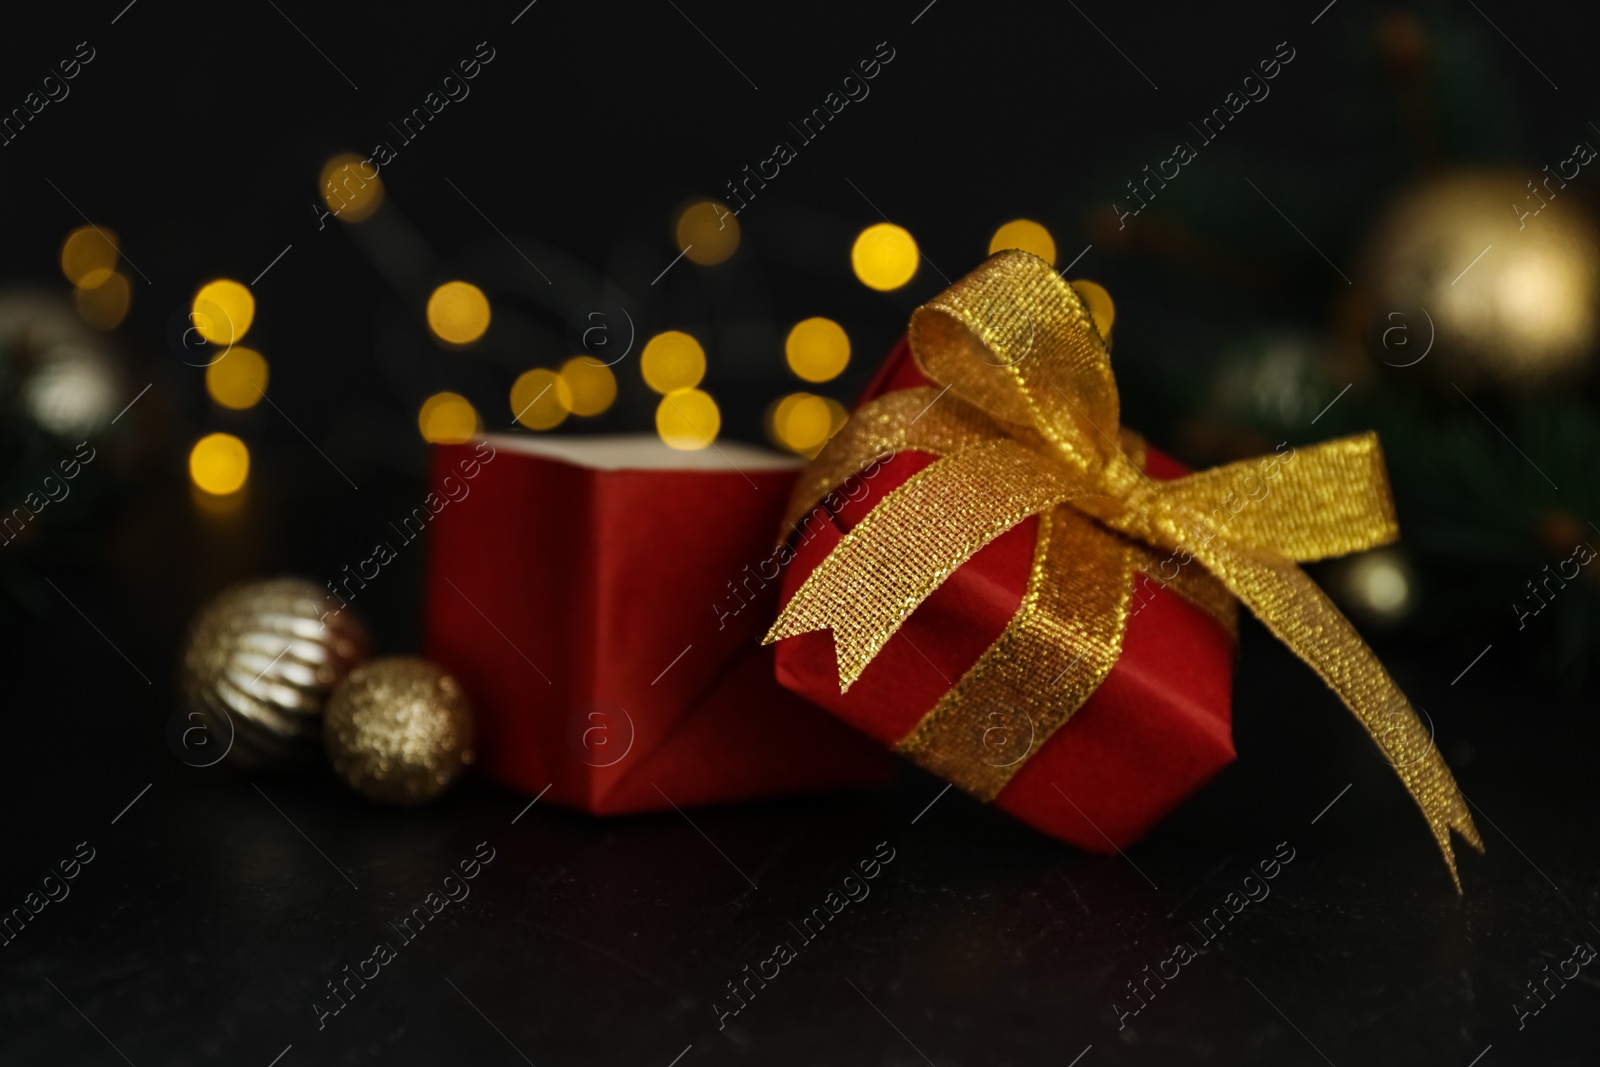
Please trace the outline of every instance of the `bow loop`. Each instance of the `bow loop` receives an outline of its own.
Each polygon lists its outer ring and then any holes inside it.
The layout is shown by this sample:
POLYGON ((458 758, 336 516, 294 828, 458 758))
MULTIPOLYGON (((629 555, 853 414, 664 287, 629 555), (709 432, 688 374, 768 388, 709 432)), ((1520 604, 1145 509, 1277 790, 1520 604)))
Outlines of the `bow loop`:
POLYGON ((1097 474, 1118 451, 1119 404, 1107 352, 1087 307, 1074 289, 1036 258, 1023 253, 1007 252, 996 255, 944 293, 913 313, 909 333, 911 347, 920 369, 933 380, 945 385, 960 399, 1013 428, 1033 431, 1049 442, 1067 465, 1084 474, 1097 474))
POLYGON ((1167 549, 1206 544, 1217 538, 1240 549, 1266 551, 1295 562, 1312 562, 1390 543, 1398 537, 1398 527, 1377 436, 1369 432, 1288 451, 1221 466, 1173 480, 1137 487, 1124 516, 1110 521, 1125 533, 1167 549))

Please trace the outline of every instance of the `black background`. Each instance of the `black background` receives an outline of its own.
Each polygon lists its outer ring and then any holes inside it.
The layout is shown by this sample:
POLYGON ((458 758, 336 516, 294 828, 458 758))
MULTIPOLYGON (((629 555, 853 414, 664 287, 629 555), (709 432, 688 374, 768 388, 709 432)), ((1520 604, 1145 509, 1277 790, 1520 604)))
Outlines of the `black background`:
MULTIPOLYGON (((179 1063, 331 1063, 615 1063, 794 1062, 1064 1064, 1131 1063, 1444 1063, 1590 1063, 1595 981, 1575 980, 1519 1032, 1511 1002, 1595 928, 1591 701, 1516 672, 1493 652, 1453 686, 1477 645, 1391 655, 1400 682, 1432 716, 1490 850, 1461 859, 1466 896, 1457 898, 1395 776, 1316 680, 1254 626, 1244 631, 1234 705, 1239 761, 1124 859, 1081 856, 951 792, 913 823, 942 785, 912 769, 888 792, 691 813, 599 822, 527 801, 476 781, 422 812, 375 810, 332 783, 184 767, 164 741, 181 627, 197 603, 229 580, 277 571, 333 575, 423 491, 416 405, 442 387, 466 392, 492 422, 517 371, 562 358, 567 315, 583 300, 606 295, 629 309, 641 332, 690 327, 710 339, 710 375, 730 436, 756 438, 763 404, 786 389, 777 347, 788 322, 822 313, 847 325, 858 353, 836 396, 847 399, 914 307, 978 261, 996 224, 1026 214, 1051 226, 1065 262, 1090 242, 1090 217, 1284 39, 1298 51, 1272 93, 1193 166, 1240 174, 1235 201, 1214 204, 1217 232, 1267 211, 1249 176, 1337 263, 1351 260, 1359 234, 1323 229, 1294 176, 1333 169, 1351 198, 1379 190, 1399 164, 1359 137, 1349 109, 1377 71, 1364 56, 1378 7, 1349 0, 1313 4, 1146 5, 935 2, 899 5, 533 4, 441 4, 169 3, 144 0, 7 12, 0 47, 0 106, 12 106, 83 39, 97 57, 0 157, 8 225, 0 258, 10 278, 65 293, 55 255, 82 212, 117 231, 136 270, 132 314, 116 335, 151 448, 117 505, 78 527, 57 524, 35 581, 20 578, 1 615, 6 723, 1 906, 13 907, 47 869, 87 839, 97 858, 0 956, 0 1063, 179 1063), (885 39, 896 60, 746 211, 742 251, 723 268, 673 267, 672 210, 769 154, 772 141, 885 39), (288 246, 259 284, 252 343, 272 361, 272 407, 229 416, 209 408, 199 373, 169 351, 170 322, 209 277, 252 278, 288 246), (364 227, 316 226, 316 172, 335 150, 364 151, 483 40, 497 51, 471 88, 385 170, 386 211, 364 227), (320 1033, 310 1005, 326 982, 485 839, 498 852, 472 889, 320 1033), (725 1031, 717 1032, 711 1001, 882 840, 898 851, 882 878, 725 1031), (1271 892, 1121 1031, 1110 1003, 1282 840, 1297 850, 1271 892), (221 427, 250 441, 255 463, 244 509, 219 520, 191 502, 182 460, 195 435, 221 427), (875 295, 849 275, 849 239, 880 215, 913 231, 929 260, 906 290, 875 295), (468 354, 430 344, 420 313, 429 288, 450 276, 476 279, 495 301, 496 327, 468 354), (548 286, 494 228, 556 281, 548 286), (753 891, 699 832, 757 882, 753 891)), ((1470 4, 1423 8, 1494 75, 1482 89, 1486 117, 1515 132, 1499 158, 1543 161, 1583 120, 1594 89, 1592 13, 1470 4)), ((1074 271, 1108 285, 1123 323, 1167 315, 1182 280, 1095 248, 1074 271)), ((373 591, 364 611, 388 652, 418 647, 422 555, 413 552, 373 591)), ((636 374, 621 367, 622 398, 592 429, 643 430, 652 405, 636 374)), ((1312 260, 1285 303, 1315 310, 1340 283, 1312 260)), ((1130 392, 1155 359, 1131 335, 1117 349, 1130 392)))

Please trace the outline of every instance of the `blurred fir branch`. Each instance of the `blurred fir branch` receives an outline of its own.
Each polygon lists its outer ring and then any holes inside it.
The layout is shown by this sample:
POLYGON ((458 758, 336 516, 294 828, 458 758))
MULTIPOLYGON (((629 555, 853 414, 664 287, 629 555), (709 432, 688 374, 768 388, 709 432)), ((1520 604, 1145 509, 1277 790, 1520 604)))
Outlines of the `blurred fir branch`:
POLYGON ((1572 581, 1556 580, 1546 609, 1532 592, 1582 545, 1599 548, 1600 478, 1591 458, 1600 453, 1600 420, 1591 401, 1579 395, 1531 397, 1498 402, 1476 397, 1477 410, 1464 397, 1385 388, 1350 409, 1380 433, 1395 493, 1404 538, 1417 563, 1423 586, 1418 615, 1419 636, 1451 630, 1480 629, 1490 642, 1502 635, 1544 671, 1581 685, 1600 658, 1600 566, 1583 566, 1572 581), (1521 619, 1518 608, 1537 614, 1521 619))

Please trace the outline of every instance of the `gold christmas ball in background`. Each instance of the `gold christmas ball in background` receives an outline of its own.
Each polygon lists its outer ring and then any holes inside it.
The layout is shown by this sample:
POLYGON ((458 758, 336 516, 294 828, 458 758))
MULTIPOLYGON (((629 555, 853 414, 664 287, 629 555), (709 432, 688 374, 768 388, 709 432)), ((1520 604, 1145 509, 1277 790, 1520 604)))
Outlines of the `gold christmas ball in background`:
MULTIPOLYGON (((226 590, 204 605, 192 623, 182 660, 182 691, 189 715, 202 727, 181 734, 185 750, 193 744, 228 745, 227 758, 244 766, 284 768, 313 764, 320 753, 323 709, 334 687, 370 652, 370 642, 365 628, 349 609, 341 611, 322 587, 305 578, 280 578, 237 585, 226 590)), ((179 758, 200 757, 197 751, 178 751, 179 758)))
POLYGON ((467 696, 458 682, 435 665, 414 656, 376 659, 355 669, 334 692, 326 710, 325 745, 335 773, 354 790, 371 800, 400 805, 419 805, 434 798, 448 788, 474 758, 474 725, 467 696))
POLYGON ((1377 357, 1395 367, 1420 362, 1419 370, 1465 389, 1484 386, 1524 390, 1573 380, 1589 369, 1600 330, 1600 229, 1580 194, 1581 172, 1576 158, 1555 160, 1547 170, 1462 171, 1431 181, 1404 194, 1379 223, 1369 243, 1364 270, 1370 315, 1383 335, 1373 347, 1377 357), (1402 332, 1406 340, 1403 349, 1385 343, 1402 332))

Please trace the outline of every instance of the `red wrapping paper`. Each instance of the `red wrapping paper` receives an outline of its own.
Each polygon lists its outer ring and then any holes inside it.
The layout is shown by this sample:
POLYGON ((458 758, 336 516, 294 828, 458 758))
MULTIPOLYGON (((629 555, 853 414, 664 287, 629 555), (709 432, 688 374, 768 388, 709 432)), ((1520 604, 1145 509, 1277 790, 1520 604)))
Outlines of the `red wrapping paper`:
MULTIPOLYGON (((1232 759, 1230 700, 1233 641, 1215 620, 1174 593, 1144 582, 1138 596, 1147 603, 1129 620, 1122 654, 1103 684, 1063 727, 1037 745, 992 803, 1040 830, 1091 851, 1109 852, 1130 844, 1232 759)), ((832 633, 824 629, 778 642, 777 669, 780 682, 887 746, 900 741, 1003 631, 1022 601, 1039 524, 1031 518, 985 546, 918 607, 846 694, 840 694, 832 633)), ((792 597, 803 580, 879 500, 934 460, 933 455, 906 451, 883 463, 873 477, 859 479, 866 491, 803 530, 783 579, 783 602, 792 597)), ((863 403, 889 391, 927 385, 903 339, 863 396, 863 403)), ((1173 460, 1149 448, 1146 469, 1151 478, 1170 479, 1188 472, 1173 460)))
POLYGON ((673 453, 651 438, 540 438, 504 435, 484 439, 496 454, 468 481, 460 472, 482 442, 435 449, 432 479, 436 495, 453 498, 432 520, 425 624, 428 654, 465 684, 477 713, 479 766, 494 781, 532 795, 549 787, 548 800, 595 814, 615 814, 878 783, 893 771, 879 748, 775 682, 772 649, 758 643, 775 614, 776 583, 750 577, 773 552, 773 539, 799 469, 779 457, 729 444, 719 453, 673 453), (733 615, 729 581, 754 600, 733 615), (677 469, 638 469, 641 448, 647 462, 677 469), (620 462, 635 469, 602 469, 620 462))

